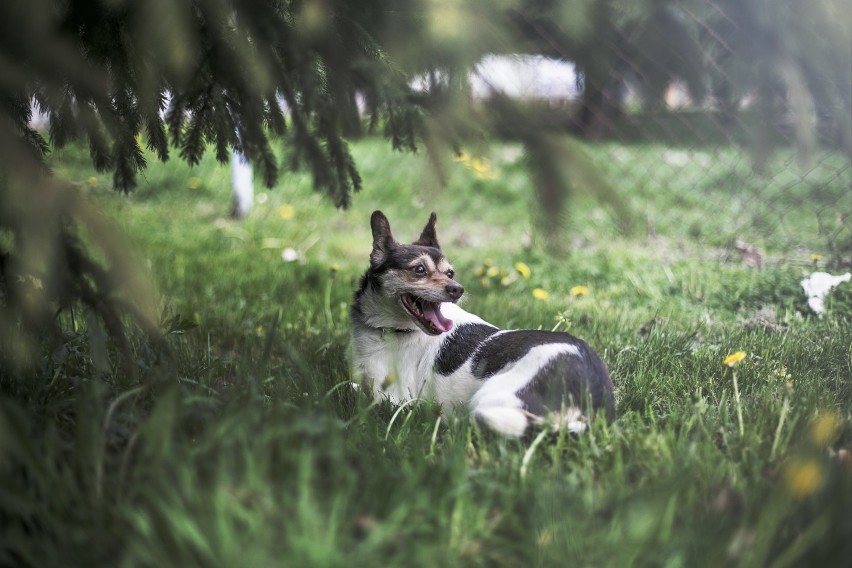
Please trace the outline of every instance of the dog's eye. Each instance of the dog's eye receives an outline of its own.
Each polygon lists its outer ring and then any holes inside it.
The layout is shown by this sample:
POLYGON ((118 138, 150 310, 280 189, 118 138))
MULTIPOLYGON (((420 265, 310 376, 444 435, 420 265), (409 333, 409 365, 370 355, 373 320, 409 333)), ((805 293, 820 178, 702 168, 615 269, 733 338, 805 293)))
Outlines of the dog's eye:
POLYGON ((426 272, 425 266, 421 264, 417 264, 413 269, 414 273, 420 275, 424 275, 426 272))
POLYGON ((447 271, 447 277, 451 279, 454 278, 455 274, 454 270, 451 269, 447 271))

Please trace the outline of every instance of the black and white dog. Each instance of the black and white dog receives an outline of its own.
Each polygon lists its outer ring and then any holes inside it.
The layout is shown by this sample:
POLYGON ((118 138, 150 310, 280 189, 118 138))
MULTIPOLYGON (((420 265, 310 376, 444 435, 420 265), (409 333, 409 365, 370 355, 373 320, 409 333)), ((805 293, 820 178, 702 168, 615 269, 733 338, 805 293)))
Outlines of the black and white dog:
POLYGON ((454 278, 454 270, 441 251, 436 233, 434 212, 418 239, 409 245, 399 243, 393 238, 388 220, 380 210, 371 215, 373 243, 369 267, 361 281, 352 306, 352 354, 355 373, 362 382, 372 386, 373 396, 378 400, 386 398, 396 404, 420 397, 438 401, 445 409, 468 404, 473 416, 487 427, 506 436, 521 437, 532 424, 544 424, 574 432, 585 431, 590 410, 603 410, 610 421, 615 415, 612 381, 604 363, 585 342, 566 333, 534 330, 501 330, 456 305, 465 290, 454 278))

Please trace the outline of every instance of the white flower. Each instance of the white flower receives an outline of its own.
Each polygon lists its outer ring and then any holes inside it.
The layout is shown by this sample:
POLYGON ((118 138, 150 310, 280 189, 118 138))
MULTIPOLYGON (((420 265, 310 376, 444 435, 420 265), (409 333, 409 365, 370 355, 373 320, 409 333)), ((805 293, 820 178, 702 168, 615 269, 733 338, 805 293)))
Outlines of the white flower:
POLYGON ((299 260, 301 256, 299 252, 292 248, 287 247, 282 252, 282 259, 286 262, 293 262, 299 260))
POLYGON ((800 282, 808 298, 808 306, 815 312, 819 314, 824 313, 824 299, 831 289, 842 283, 852 279, 852 273, 846 273, 842 275, 835 276, 825 272, 814 272, 807 278, 800 282))

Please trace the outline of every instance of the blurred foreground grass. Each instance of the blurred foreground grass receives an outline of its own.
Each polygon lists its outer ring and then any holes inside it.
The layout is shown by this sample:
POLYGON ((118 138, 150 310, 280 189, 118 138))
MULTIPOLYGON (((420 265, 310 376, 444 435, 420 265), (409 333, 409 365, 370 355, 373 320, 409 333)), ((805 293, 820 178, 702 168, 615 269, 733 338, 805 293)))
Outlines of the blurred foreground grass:
POLYGON ((170 353, 138 336, 134 345, 144 381, 132 384, 115 363, 95 354, 84 314, 62 313, 66 344, 48 355, 35 376, 2 376, 0 409, 0 564, 41 566, 98 565, 155 566, 696 566, 837 565, 852 554, 852 354, 852 321, 841 296, 822 319, 808 313, 797 281, 821 263, 810 255, 825 252, 812 212, 795 204, 847 204, 848 182, 826 163, 808 174, 806 183, 790 186, 781 174, 757 187, 746 162, 721 177, 708 176, 701 153, 646 146, 602 146, 586 148, 637 215, 637 230, 622 235, 606 207, 578 188, 570 207, 562 257, 546 253, 533 226, 536 212, 518 148, 496 145, 489 154, 445 163, 448 186, 442 189, 424 157, 389 153, 384 142, 365 140, 353 147, 366 187, 350 211, 335 211, 299 173, 284 178, 275 190, 258 192, 255 212, 242 223, 228 219, 230 172, 209 158, 193 169, 176 162, 149 167, 137 193, 127 198, 110 193, 107 179, 90 171, 83 151, 71 147, 52 156, 56 173, 76 182, 124 229, 163 295, 163 327, 170 353), (463 419, 444 423, 434 405, 378 406, 347 386, 348 301, 370 253, 369 213, 378 207, 386 212, 400 241, 414 238, 432 210, 438 211, 438 234, 466 289, 466 308, 503 327, 558 327, 588 340, 608 363, 618 390, 618 421, 594 424, 589 435, 536 446, 482 436, 463 419), (734 235, 765 250, 763 269, 748 268, 728 248, 734 235), (649 173, 640 166, 661 153, 678 166, 649 173), (734 369, 722 364, 736 350, 747 355, 734 369))

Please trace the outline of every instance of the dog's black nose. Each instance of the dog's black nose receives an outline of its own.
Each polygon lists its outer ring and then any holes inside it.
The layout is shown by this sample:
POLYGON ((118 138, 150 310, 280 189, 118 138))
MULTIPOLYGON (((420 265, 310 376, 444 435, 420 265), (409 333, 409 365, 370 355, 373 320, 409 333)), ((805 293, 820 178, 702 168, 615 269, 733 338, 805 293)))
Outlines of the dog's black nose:
POLYGON ((446 285, 445 289, 449 296, 455 300, 460 298, 464 292, 464 287, 456 283, 446 285))

